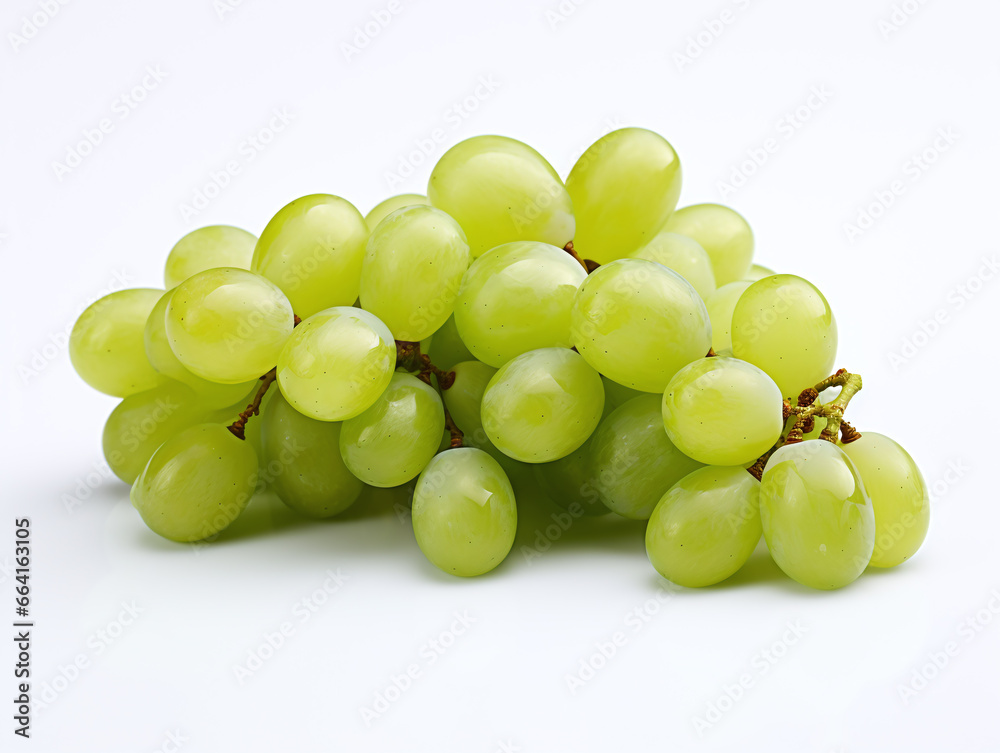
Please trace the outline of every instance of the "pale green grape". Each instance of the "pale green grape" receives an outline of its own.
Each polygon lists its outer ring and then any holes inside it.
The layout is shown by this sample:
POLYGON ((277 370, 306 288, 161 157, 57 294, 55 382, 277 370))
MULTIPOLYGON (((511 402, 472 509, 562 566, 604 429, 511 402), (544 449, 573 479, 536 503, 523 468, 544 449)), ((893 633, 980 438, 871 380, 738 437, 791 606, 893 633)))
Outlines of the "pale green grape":
POLYGON ((765 266, 757 264, 753 264, 750 268, 748 272, 744 277, 745 280, 753 282, 768 276, 776 274, 773 270, 765 266))
POLYGON ((688 281, 705 302, 716 289, 715 279, 711 261, 706 251, 693 239, 676 233, 661 231, 648 243, 630 254, 629 258, 645 259, 659 263, 671 269, 688 281))
POLYGON ((739 299, 752 283, 746 280, 729 283, 720 287, 705 300, 712 327, 712 348, 717 353, 732 349, 732 326, 733 314, 739 299))
POLYGON ((297 326, 280 354, 277 369, 277 379, 282 393, 291 405, 307 416, 324 421, 342 421, 358 415, 372 405, 389 384, 395 368, 396 350, 393 338, 387 327, 372 313, 352 307, 336 307, 314 315, 297 326))
POLYGON ((373 231, 367 245, 361 273, 360 300, 363 308, 379 317, 399 341, 419 341, 435 333, 452 314, 463 276, 472 261, 463 228, 444 212, 429 206, 415 206, 395 211, 373 231))
POLYGON ((602 377, 605 391, 606 401, 606 411, 608 404, 613 409, 621 406, 633 398, 648 394, 625 386, 618 383, 605 377, 602 377))
POLYGON ((473 257, 477 257, 490 249, 505 243, 522 240, 539 241, 562 248, 574 237, 575 223, 571 199, 557 173, 539 153, 522 142, 499 136, 476 136, 460 143, 444 154, 433 170, 428 187, 428 197, 431 204, 452 216, 466 232, 473 257))
POLYGON ((455 323, 462 340, 477 359, 498 368, 519 354, 545 347, 571 347, 570 312, 576 292, 587 276, 586 270, 562 249, 539 242, 525 241, 501 245, 480 256, 468 270, 462 282, 454 313, 455 323))
POLYGON ((403 194, 386 199, 375 207, 364 217, 369 230, 373 231, 382 220, 396 210, 411 206, 420 205, 430 205, 427 197, 420 194, 403 194))
POLYGON ((165 266, 165 284, 168 289, 173 288, 199 272, 218 267, 231 267, 249 270, 257 237, 251 233, 236 227, 220 225, 199 228, 182 237, 170 251, 165 266))
POLYGON ((870 564, 875 567, 886 568, 898 565, 915 554, 925 539, 929 525, 930 507, 929 491, 918 467, 906 450, 887 436, 865 431, 860 438, 842 446, 843 451, 854 462, 871 500, 875 519, 875 544, 870 564))
POLYGON ((234 268, 214 268, 194 275, 175 289, 167 305, 166 316, 166 333, 171 348, 182 365, 197 376, 210 381, 231 384, 245 382, 259 377, 275 366, 278 356, 294 325, 292 308, 282 291, 270 281, 252 272, 234 268))
POLYGON ((819 589, 835 589, 851 583, 864 571, 872 555, 875 538, 875 521, 872 504, 854 464, 840 448, 825 440, 810 440, 781 447, 770 458, 764 471, 760 491, 760 510, 764 536, 773 559, 786 574, 802 584, 819 589))
POLYGON ((690 457, 708 465, 737 466, 750 464, 773 446, 780 436, 784 425, 782 395, 774 381, 757 367, 735 358, 711 357, 692 362, 677 373, 668 384, 662 400, 662 416, 667 435, 677 448, 690 457))
POLYGON ((368 409, 343 423, 340 438, 340 451, 346 467, 365 483, 378 487, 395 487, 410 481, 420 473, 437 452, 445 423, 444 410, 440 396, 434 388, 414 376, 400 372, 393 374, 389 385, 368 409))
POLYGON ((362 264, 369 231, 363 216, 351 203, 339 197, 323 194, 313 194, 296 199, 284 207, 269 221, 256 245, 251 269, 274 283, 284 292, 297 315, 304 319, 319 311, 336 306, 349 306, 358 298, 362 264))
POLYGON ((598 425, 604 407, 604 392, 600 375, 578 354, 566 348, 545 348, 523 354, 506 363, 491 379, 483 396, 481 417, 486 434, 497 448, 514 459, 532 463, 549 462, 566 456, 582 445, 598 425))
POLYGON ((760 539, 762 531, 759 510, 760 483, 743 468, 707 466, 694 471, 677 482, 661 498, 650 517, 645 536, 647 554, 656 571, 672 582, 685 587, 702 587, 721 582, 739 570, 750 557, 760 539))
POLYGON ((671 442, 664 429, 659 396, 646 394, 631 400, 618 408, 602 421, 591 440, 592 479, 603 504, 612 511, 627 518, 646 520, 665 491, 684 476, 703 465, 684 454, 671 442))
POLYGON ((445 322, 432 336, 430 347, 426 352, 436 367, 446 370, 450 369, 456 364, 464 361, 475 360, 475 358, 461 339, 455 323, 454 314, 445 321, 445 322))
POLYGON ((144 328, 146 320, 164 291, 153 289, 128 289, 114 292, 98 300, 84 311, 74 325, 69 339, 69 352, 73 367, 87 384, 103 393, 123 398, 152 388, 166 380, 150 364, 144 349, 144 328))
POLYGON ((304 415, 290 406, 279 393, 275 395, 261 414, 261 430, 263 441, 260 473, 283 502, 294 510, 310 517, 326 518, 344 511, 356 501, 365 485, 345 467, 340 451, 341 423, 317 421, 304 415))
POLYGON ((481 416, 481 407, 482 399, 488 384, 498 370, 474 359, 456 364, 449 369, 454 373, 454 381, 450 387, 442 393, 445 405, 459 429, 474 440, 480 440, 485 438, 481 416))
POLYGON ((507 555, 513 545, 517 520, 517 513, 513 489, 504 471, 494 459, 481 450, 473 448, 458 448, 445 451, 435 456, 421 474, 414 490, 412 506, 412 523, 417 544, 430 562, 447 573, 468 577, 484 574, 495 568, 507 555))
POLYGON ((820 291, 807 281, 797 276, 781 274, 767 277, 755 282, 741 295, 733 313, 732 332, 733 351, 736 357, 754 364, 767 373, 778 385, 785 398, 795 399, 801 391, 818 383, 831 374, 835 361, 838 341, 836 321, 827 301, 820 291))
POLYGON ((565 457, 548 463, 535 464, 533 468, 536 482, 541 489, 553 502, 577 516, 582 515, 596 516, 607 514, 611 511, 601 502, 601 496, 595 485, 593 474, 591 447, 590 439, 579 448, 565 457))
POLYGON ((745 278, 751 266, 754 249, 754 238, 750 226, 742 216, 728 207, 716 204, 707 203, 685 207, 674 212, 662 229, 690 237, 697 241, 709 255, 714 269, 716 284, 720 286, 745 278))
POLYGON ((258 469, 258 459, 252 447, 236 437, 220 424, 203 423, 187 428, 164 442, 154 453, 131 489, 131 502, 149 528, 162 537, 179 542, 193 542, 213 536, 231 524, 244 510, 256 488, 258 469))
POLYGON ((589 275, 576 296, 571 313, 571 330, 576 348, 588 363, 605 376, 628 387, 645 392, 662 392, 670 379, 681 367, 708 354, 712 341, 711 326, 705 305, 691 285, 675 272, 651 261, 635 259, 622 259, 606 264, 589 275))
POLYGON ((607 134, 592 145, 579 159, 567 179, 566 184, 577 219, 574 247, 581 257, 595 260, 602 264, 627 256, 651 240, 664 225, 676 207, 681 188, 682 172, 679 158, 671 145, 657 133, 640 128, 624 128, 607 134))

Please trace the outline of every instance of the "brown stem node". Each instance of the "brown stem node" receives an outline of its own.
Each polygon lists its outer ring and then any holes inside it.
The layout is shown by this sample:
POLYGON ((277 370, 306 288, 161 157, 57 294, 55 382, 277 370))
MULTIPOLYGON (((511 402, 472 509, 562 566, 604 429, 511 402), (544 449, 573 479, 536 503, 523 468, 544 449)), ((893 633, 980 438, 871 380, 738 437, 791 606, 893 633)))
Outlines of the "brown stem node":
POLYGON ((245 426, 250 417, 259 415, 261 402, 268 389, 276 379, 276 368, 272 368, 269 372, 260 377, 262 383, 255 394, 253 400, 247 408, 239 414, 237 420, 227 427, 230 432, 240 439, 245 441, 245 426))

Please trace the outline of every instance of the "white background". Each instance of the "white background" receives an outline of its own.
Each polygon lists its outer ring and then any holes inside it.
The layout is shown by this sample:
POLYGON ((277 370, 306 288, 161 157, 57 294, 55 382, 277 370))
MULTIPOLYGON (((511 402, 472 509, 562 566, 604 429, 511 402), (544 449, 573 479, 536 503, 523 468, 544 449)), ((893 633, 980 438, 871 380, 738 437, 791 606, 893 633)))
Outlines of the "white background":
POLYGON ((998 300, 996 231, 1000 66, 995 37, 1000 8, 989 0, 914 1, 893 21, 891 1, 669 3, 635 0, 568 2, 410 0, 336 3, 248 0, 222 16, 210 0, 68 3, 24 44, 13 39, 41 3, 11 0, 0 15, 0 101, 3 411, 0 625, 13 615, 13 519, 30 515, 33 534, 33 690, 51 689, 47 706, 35 714, 30 742, 13 737, 13 627, 0 630, 4 751, 171 751, 179 731, 184 751, 604 751, 609 750, 996 751, 1000 609, 994 386, 998 300), (670 593, 648 564, 638 524, 576 524, 530 563, 523 555, 551 511, 524 497, 520 541, 505 564, 488 577, 465 581, 439 574, 420 554, 390 495, 375 495, 339 521, 309 525, 263 500, 221 542, 196 552, 155 538, 129 506, 125 484, 101 477, 100 428, 116 401, 91 390, 73 374, 63 342, 78 312, 123 276, 129 286, 159 286, 166 252, 181 235, 202 224, 231 223, 257 232, 286 201, 315 191, 343 195, 365 212, 388 194, 423 190, 432 164, 451 144, 481 132, 507 134, 535 145, 564 176, 587 144, 619 125, 640 125, 662 132, 681 154, 685 173, 681 204, 724 200, 746 216, 756 231, 759 262, 813 280, 830 300, 841 326, 839 364, 864 374, 865 388, 849 412, 858 429, 886 432, 912 451, 934 491, 932 529, 920 556, 894 571, 870 573, 838 593, 811 592, 784 578, 760 549, 745 571, 717 588, 670 593), (282 646, 242 685, 233 671, 285 621, 294 629, 282 646), (197 216, 185 218, 182 207, 232 159, 240 170, 197 216), (54 165, 105 117, 114 126, 74 170, 59 175, 54 165), (574 693, 565 679, 618 631, 624 644, 574 693), (361 713, 413 663, 420 676, 369 726, 361 713), (904 189, 859 236, 846 229, 896 180, 904 189), (345 49, 374 11, 392 18, 356 55, 345 49), (456 611, 476 620, 439 655, 426 642, 451 628, 456 611), (337 569, 349 579, 313 613, 303 603, 337 569), (166 74, 132 110, 117 98, 142 84, 148 66, 166 74), (259 151, 247 145, 278 109, 291 121, 259 151), (770 137, 776 146, 760 168, 740 167, 770 137), (954 643, 943 669, 923 667, 954 643), (724 189, 734 172, 753 173, 735 190, 724 189), (134 603, 140 615, 124 626, 121 605, 134 603), (76 674, 65 669, 81 654, 88 665, 76 674), (408 156, 428 137, 430 156, 408 156))

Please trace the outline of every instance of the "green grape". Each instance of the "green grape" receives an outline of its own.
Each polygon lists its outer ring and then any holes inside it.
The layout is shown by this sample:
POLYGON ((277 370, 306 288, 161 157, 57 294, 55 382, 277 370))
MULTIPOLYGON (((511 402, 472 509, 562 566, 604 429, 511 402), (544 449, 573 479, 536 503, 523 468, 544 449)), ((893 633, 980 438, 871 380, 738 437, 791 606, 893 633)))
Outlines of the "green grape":
POLYGON ((502 245, 485 253, 474 262, 464 277, 456 304, 454 318, 459 334, 477 359, 498 368, 522 353, 546 347, 571 347, 570 312, 576 292, 587 276, 586 270, 562 249, 539 242, 524 241, 502 245))
POLYGON ((694 471, 677 482, 661 498, 650 517, 645 536, 647 554, 656 571, 672 582, 685 587, 702 587, 719 583, 737 572, 750 557, 761 537, 762 530, 759 511, 760 483, 743 468, 707 466, 694 471))
POLYGON ((606 410, 608 405, 613 409, 621 406, 633 398, 648 394, 627 387, 602 376, 605 392, 606 400, 606 410))
POLYGON ((445 323, 433 334, 430 346, 426 351, 434 365, 441 369, 448 370, 458 363, 465 361, 476 360, 461 339, 455 323, 454 314, 445 321, 445 323))
POLYGON ((604 406, 604 392, 600 375, 578 354, 566 348, 545 348, 523 354, 506 363, 491 379, 483 396, 481 417, 485 432, 494 445, 505 454, 517 460, 534 463, 549 462, 566 456, 582 445, 598 425, 604 406))
POLYGON ((597 516, 607 514, 611 511, 601 502, 601 495, 594 484, 590 439, 579 448, 565 457, 548 463, 535 464, 533 468, 536 483, 549 498, 558 505, 576 515, 597 516))
POLYGON ((313 194, 296 199, 284 207, 269 221, 256 245, 251 269, 274 283, 284 292, 297 315, 303 319, 330 307, 349 306, 358 298, 362 264, 369 233, 368 227, 362 215, 351 203, 339 197, 323 194, 313 194))
POLYGON ((69 339, 69 352, 73 368, 87 384, 103 393, 123 398, 153 388, 166 380, 151 366, 144 349, 144 324, 163 292, 155 289, 127 289, 114 292, 98 300, 84 311, 74 325, 69 339))
POLYGON ((277 367, 277 379, 283 396, 295 408, 307 416, 323 421, 342 421, 360 414, 372 405, 389 384, 395 368, 396 348, 392 335, 384 324, 370 312, 351 307, 335 307, 313 315, 297 326, 281 352, 277 367))
POLYGON ((746 281, 754 282, 765 277, 776 274, 773 270, 765 266, 757 264, 753 264, 744 278, 746 281))
POLYGON ((339 444, 342 457, 347 468, 362 481, 375 487, 394 487, 415 479, 437 452, 445 424, 444 410, 440 396, 434 388, 414 376, 403 373, 394 373, 386 389, 367 410, 343 423, 339 444))
POLYGON ((257 238, 253 234, 239 228, 223 225, 216 225, 199 228, 189 233, 179 240, 170 251, 165 266, 165 285, 168 289, 173 288, 199 272, 218 267, 230 267, 249 270, 257 238))
POLYGON ((784 425, 782 395, 774 381, 757 367, 735 358, 713 357, 695 361, 680 370, 668 384, 662 400, 662 416, 667 435, 676 447, 688 456, 708 465, 737 466, 750 464, 771 448, 780 437, 784 425))
POLYGON ((676 207, 681 188, 682 172, 679 158, 671 145, 657 133, 640 128, 624 128, 607 134, 588 148, 575 165, 567 179, 566 184, 578 220, 573 246, 581 256, 603 264, 627 256, 651 240, 664 225, 676 207))
POLYGON ((621 259, 602 266, 589 275, 576 296, 571 313, 571 330, 576 348, 588 363, 605 376, 628 387, 641 391, 662 393, 671 377, 683 366, 706 355, 711 346, 711 327, 705 304, 691 286, 677 273, 654 262, 636 259, 621 259))
POLYGON ((629 258, 645 259, 659 263, 671 269, 688 281, 705 302, 717 290, 711 261, 706 251, 693 239, 676 233, 662 231, 648 243, 630 254, 629 258))
POLYGON ((414 491, 412 506, 412 523, 417 544, 430 562, 447 573, 468 577, 480 575, 490 571, 502 562, 513 545, 517 520, 517 513, 513 489, 507 476, 497 462, 483 451, 475 448, 449 449, 435 456, 420 475, 414 491))
POLYGON ((744 218, 732 209, 721 205, 708 203, 685 207, 676 211, 669 219, 663 229, 690 237, 697 241, 709 255, 714 269, 716 284, 720 286, 745 278, 751 266, 754 249, 754 238, 751 228, 744 218))
POLYGON ((488 384, 498 370, 474 359, 456 364, 449 369, 454 373, 454 380, 451 386, 442 392, 445 405, 455 423, 462 432, 477 441, 485 437, 481 415, 481 403, 488 384))
POLYGON ((799 583, 818 589, 835 589, 851 583, 864 571, 872 555, 875 538, 875 522, 872 504, 854 464, 841 449, 832 443, 820 439, 781 446, 770 458, 764 471, 760 489, 760 510, 764 536, 773 559, 784 572, 799 583))
POLYGON ((281 500, 293 510, 313 518, 327 518, 344 511, 356 501, 365 485, 345 467, 340 451, 341 423, 317 421, 304 415, 293 408, 278 393, 261 413, 261 431, 263 442, 260 472, 281 500))
POLYGON ((859 439, 842 446, 843 451, 854 462, 871 500, 875 519, 875 546, 869 565, 881 568, 893 567, 910 558, 920 547, 926 536, 929 525, 930 505, 929 491, 918 467, 906 450, 887 436, 865 431, 859 439))
POLYGON ((644 394, 622 405, 602 421, 591 440, 591 458, 593 483, 600 495, 602 503, 612 511, 627 518, 646 520, 666 490, 683 477, 703 465, 682 453, 669 439, 664 429, 659 396, 644 394))
POLYGON ((733 313, 740 298, 752 283, 746 280, 729 283, 720 287, 705 300, 712 327, 712 348, 717 354, 724 350, 732 350, 732 327, 733 313))
POLYGON ((468 268, 471 260, 465 235, 457 222, 443 212, 430 206, 415 206, 395 211, 373 231, 367 245, 361 274, 360 301, 364 309, 372 312, 386 324, 397 340, 419 341, 436 332, 452 314, 463 276, 468 268))
POLYGON ((196 274, 176 288, 166 307, 166 332, 171 348, 182 365, 197 376, 210 381, 231 384, 246 382, 259 377, 275 366, 278 356, 294 325, 292 308, 282 291, 270 281, 252 272, 234 268, 215 268, 196 274))
POLYGON ((231 524, 244 510, 255 490, 258 472, 258 460, 253 448, 219 424, 202 423, 189 427, 167 440, 155 451, 131 489, 131 502, 149 528, 162 537, 179 542, 193 542, 213 536, 231 524))
POLYGON ((397 210, 410 206, 421 205, 429 205, 428 197, 418 194, 402 194, 385 200, 372 209, 365 217, 366 223, 370 231, 373 231, 382 220, 397 210))
POLYGON ((444 154, 433 170, 428 187, 429 203, 455 218, 465 231, 473 258, 504 243, 523 240, 544 242, 561 248, 573 239, 575 227, 572 202, 558 174, 540 154, 522 142, 499 136, 477 136, 459 143, 444 154))
POLYGON ((776 382, 785 398, 795 399, 802 390, 813 386, 830 375, 834 365, 838 342, 836 321, 827 301, 820 291, 807 281, 797 276, 781 274, 764 278, 752 284, 739 299, 733 313, 732 330, 733 351, 736 357, 758 366, 776 382))

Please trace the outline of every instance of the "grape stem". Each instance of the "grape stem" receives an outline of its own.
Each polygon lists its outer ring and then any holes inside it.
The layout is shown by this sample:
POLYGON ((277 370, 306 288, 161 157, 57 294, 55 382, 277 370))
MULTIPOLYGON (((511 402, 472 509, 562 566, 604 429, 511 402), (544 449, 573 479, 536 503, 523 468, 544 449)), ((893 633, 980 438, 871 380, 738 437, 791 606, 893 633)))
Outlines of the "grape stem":
MULTIPOLYGON (((417 377, 430 386, 434 387, 431 377, 432 373, 436 377, 441 390, 447 390, 455 383, 455 371, 445 371, 434 365, 427 354, 422 354, 419 342, 396 340, 397 354, 397 365, 409 371, 417 371, 417 377)), ((454 421, 448 409, 444 407, 445 424, 450 434, 450 448, 458 448, 464 446, 464 434, 454 421)))
POLYGON ((573 241, 569 241, 563 249, 574 259, 581 264, 588 274, 600 267, 600 264, 592 260, 584 259, 576 252, 573 241))
POLYGON ((247 422, 251 416, 259 415, 260 407, 263 398, 268 389, 276 379, 276 368, 272 368, 269 372, 260 377, 262 383, 249 406, 240 414, 235 422, 227 427, 229 431, 241 440, 245 440, 245 427, 247 422))

